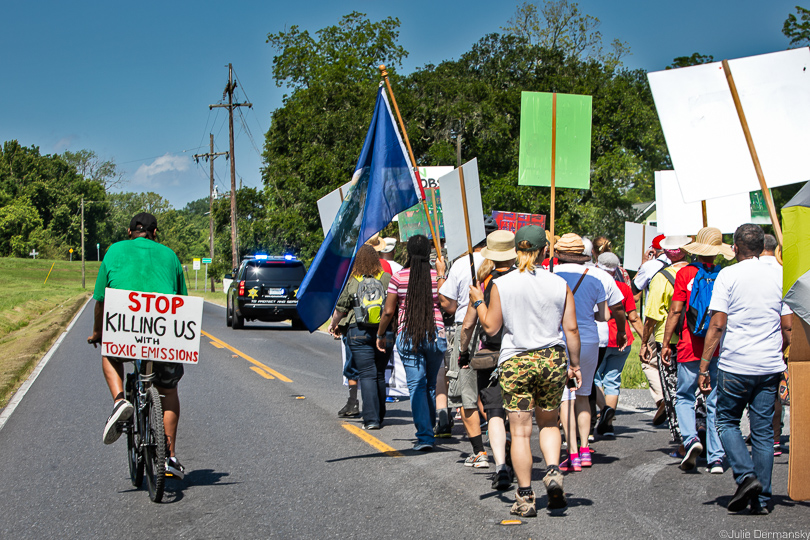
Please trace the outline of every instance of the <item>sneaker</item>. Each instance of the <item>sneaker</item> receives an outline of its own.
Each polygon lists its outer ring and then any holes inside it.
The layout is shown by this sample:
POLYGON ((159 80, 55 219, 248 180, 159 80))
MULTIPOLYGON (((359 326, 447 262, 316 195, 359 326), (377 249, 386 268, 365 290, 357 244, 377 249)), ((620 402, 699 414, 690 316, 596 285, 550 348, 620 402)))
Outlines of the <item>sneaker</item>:
POLYGON ((783 452, 782 453, 782 448, 780 444, 775 442, 773 446, 774 452, 774 456, 781 456, 783 452))
POLYGON ((593 435, 591 434, 589 434, 588 438, 588 442, 591 443, 593 443, 595 440, 593 435))
POLYGON ((563 476, 558 467, 551 466, 543 479, 543 482, 546 487, 548 499, 548 504, 547 508, 551 510, 563 508, 567 506, 567 502, 565 498, 563 487, 563 476))
POLYGON ((721 460, 717 460, 707 465, 706 472, 712 474, 724 474, 723 461, 721 460))
POLYGON ((510 513, 516 515, 523 517, 536 517, 537 513, 536 511, 535 496, 534 492, 530 495, 522 498, 516 490, 515 497, 516 501, 511 508, 510 513))
POLYGON ((490 466, 487 453, 483 451, 477 454, 468 456, 464 461, 464 465, 468 467, 483 468, 487 468, 490 466))
POLYGON ((703 450, 703 446, 698 437, 694 437, 685 445, 686 452, 679 466, 680 470, 687 471, 694 469, 697 459, 703 450))
POLYGON ((122 433, 121 427, 117 423, 131 419, 134 408, 127 400, 122 399, 116 402, 112 411, 106 422, 103 434, 103 443, 108 445, 114 443, 122 433))
POLYGON ((434 436, 440 438, 448 438, 452 437, 452 423, 449 423, 446 425, 437 424, 434 428, 434 436))
POLYGON ((495 473, 492 479, 491 488, 500 491, 504 491, 508 489, 511 485, 512 481, 512 475, 508 468, 503 468, 495 473))
POLYGON ((181 480, 185 477, 185 469, 176 457, 168 457, 165 462, 165 468, 166 474, 176 477, 181 480))
POLYGON ((612 407, 606 406, 602 411, 598 424, 596 426, 596 433, 603 436, 609 431, 609 426, 610 426, 615 415, 615 411, 612 407))
POLYGON ((456 409, 456 413, 453 419, 458 421, 462 420, 461 411, 461 407, 460 407, 456 409))
POLYGON ((739 485, 727 508, 728 512, 738 512, 746 508, 751 500, 756 499, 763 489, 761 484, 755 475, 749 474, 739 485))
POLYGON ((381 429, 381 425, 376 423, 371 423, 367 424, 363 424, 362 427, 363 430, 377 430, 381 429))
POLYGON ((560 471, 565 472, 581 472, 582 468, 581 459, 579 456, 575 458, 571 459, 569 455, 559 466, 560 471))
POLYGON ((592 467, 592 453, 589 448, 581 447, 579 453, 580 462, 582 467, 592 467))
POLYGON ((337 415, 342 418, 351 417, 357 417, 360 415, 359 404, 359 400, 353 400, 349 399, 345 405, 338 411, 337 415))
POLYGON ((433 450, 433 445, 426 443, 418 443, 413 446, 413 450, 423 452, 429 452, 433 450))
POLYGON ((612 425, 609 425, 606 431, 602 435, 602 437, 607 438, 615 438, 615 433, 612 425))

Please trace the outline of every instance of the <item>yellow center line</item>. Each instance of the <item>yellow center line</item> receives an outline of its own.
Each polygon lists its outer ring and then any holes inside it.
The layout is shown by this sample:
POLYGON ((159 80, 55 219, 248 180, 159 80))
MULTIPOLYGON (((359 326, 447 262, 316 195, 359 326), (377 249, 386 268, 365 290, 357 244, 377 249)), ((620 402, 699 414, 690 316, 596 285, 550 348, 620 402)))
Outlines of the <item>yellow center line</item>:
POLYGON ((220 349, 224 348, 224 345, 221 344, 213 341, 210 341, 209 343, 217 348, 221 348, 220 349))
POLYGON ((276 377, 274 377, 268 373, 263 369, 256 366, 251 366, 250 369, 266 379, 273 379, 276 377))
POLYGON ((285 382, 292 382, 292 380, 285 376, 262 363, 256 360, 235 348, 221 340, 202 330, 200 334, 204 335, 216 343, 217 343, 240 356, 246 360, 264 370, 278 379, 285 382))
POLYGON ((343 422, 342 427, 373 447, 391 457, 402 457, 402 454, 392 447, 379 440, 360 428, 354 425, 343 422))

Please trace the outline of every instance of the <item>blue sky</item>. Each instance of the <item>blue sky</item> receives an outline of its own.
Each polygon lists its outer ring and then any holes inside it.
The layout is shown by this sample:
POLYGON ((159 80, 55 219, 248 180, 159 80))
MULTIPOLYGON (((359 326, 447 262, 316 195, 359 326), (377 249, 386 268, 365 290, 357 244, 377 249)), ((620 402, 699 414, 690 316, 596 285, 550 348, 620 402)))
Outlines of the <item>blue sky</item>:
MULTIPOLYGON (((276 87, 271 74, 274 49, 265 42, 266 35, 297 25, 312 32, 336 22, 353 9, 367 14, 374 21, 391 15, 401 20, 399 43, 410 53, 401 71, 407 73, 423 65, 459 57, 484 35, 500 31, 517 9, 518 1, 365 1, 343 2, 313 1, 157 2, 148 0, 135 2, 31 0, 5 3, 0 23, 0 142, 15 139, 25 146, 36 145, 45 154, 89 148, 105 159, 113 159, 126 175, 125 191, 156 191, 178 208, 208 194, 208 164, 193 162, 192 154, 208 152, 209 132, 214 133, 216 151, 228 150, 227 112, 222 108, 209 112, 208 105, 220 101, 227 79, 227 63, 232 63, 241 84, 236 97, 254 102, 254 110, 242 109, 247 132, 238 116, 235 121, 237 178, 248 186, 260 187, 261 149, 272 111, 280 106, 285 89, 276 87)), ((660 71, 676 57, 698 52, 713 55, 717 61, 786 49, 789 41, 781 34, 782 24, 798 0, 715 0, 670 2, 627 0, 580 0, 580 10, 600 19, 605 43, 617 38, 629 43, 632 55, 625 59, 626 67, 660 71)), ((229 168, 222 157, 215 162, 218 189, 229 190, 229 168)))

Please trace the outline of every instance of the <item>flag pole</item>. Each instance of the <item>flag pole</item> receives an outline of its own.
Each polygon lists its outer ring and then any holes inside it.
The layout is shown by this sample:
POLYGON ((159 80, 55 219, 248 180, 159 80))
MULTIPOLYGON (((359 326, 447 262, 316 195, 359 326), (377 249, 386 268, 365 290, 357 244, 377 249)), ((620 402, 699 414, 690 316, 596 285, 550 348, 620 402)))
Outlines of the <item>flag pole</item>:
POLYGON ((468 250, 472 280, 473 286, 477 283, 474 264, 473 249, 471 241, 471 236, 465 185, 463 167, 458 167, 461 193, 462 198, 463 214, 464 216, 468 250))
POLYGON ((765 201, 767 205, 771 221, 780 246, 783 242, 782 232, 772 197, 765 180, 746 118, 741 103, 737 89, 727 60, 723 60, 722 64, 739 119, 741 123, 744 134, 765 201))
POLYGON ((553 274, 554 262, 555 230, 555 185, 556 163, 556 137, 557 95, 555 91, 552 95, 552 125, 551 148, 551 168, 550 191, 550 234, 549 245, 550 249, 549 264, 550 270, 553 274))
MULTIPOLYGON (((425 195, 424 187, 423 187, 414 156, 400 112, 388 77, 388 73, 384 65, 380 65, 379 68, 385 83, 397 116, 398 121, 402 132, 403 138, 407 148, 413 169, 420 191, 424 209, 437 254, 437 258, 442 258, 442 253, 438 237, 432 221, 430 215, 425 195)), ((436 229, 439 229, 437 223, 436 229)))

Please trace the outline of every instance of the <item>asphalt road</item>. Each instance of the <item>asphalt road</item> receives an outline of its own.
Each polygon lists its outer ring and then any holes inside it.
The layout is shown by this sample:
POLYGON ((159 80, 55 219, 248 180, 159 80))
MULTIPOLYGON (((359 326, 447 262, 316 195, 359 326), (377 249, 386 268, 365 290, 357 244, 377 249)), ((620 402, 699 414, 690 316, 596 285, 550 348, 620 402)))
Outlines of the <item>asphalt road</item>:
MULTIPOLYGON (((157 538, 467 538, 766 538, 762 533, 810 532, 810 504, 790 501, 786 496, 788 454, 776 458, 774 474, 775 511, 769 516, 728 515, 725 507, 735 488, 730 471, 720 476, 679 471, 676 460, 669 457, 668 430, 651 426, 651 401, 646 391, 625 391, 616 420, 617 439, 595 442, 594 468, 565 476, 569 507, 563 515, 540 514, 518 526, 503 526, 514 494, 490 491, 487 469, 465 468, 462 462, 470 448, 457 424, 454 438, 443 440, 435 453, 423 454, 410 451, 415 436, 407 401, 390 404, 384 428, 370 435, 400 452, 396 458, 364 441, 359 421, 341 422, 335 412, 344 404, 339 343, 323 333, 294 332, 285 324, 250 324, 238 332, 224 326, 224 308, 206 303, 202 328, 213 338, 203 338, 200 365, 187 367, 180 389, 182 409, 177 452, 187 470, 186 480, 169 479, 164 504, 151 503, 145 489, 134 490, 129 482, 124 437, 112 446, 103 446, 100 435, 112 403, 101 374, 99 352, 85 343, 91 327, 91 308, 84 311, 0 433, 0 538, 157 538), (291 380, 268 378, 274 372, 291 380)), ((542 462, 537 457, 532 484, 542 494, 542 462)))

